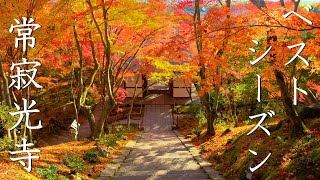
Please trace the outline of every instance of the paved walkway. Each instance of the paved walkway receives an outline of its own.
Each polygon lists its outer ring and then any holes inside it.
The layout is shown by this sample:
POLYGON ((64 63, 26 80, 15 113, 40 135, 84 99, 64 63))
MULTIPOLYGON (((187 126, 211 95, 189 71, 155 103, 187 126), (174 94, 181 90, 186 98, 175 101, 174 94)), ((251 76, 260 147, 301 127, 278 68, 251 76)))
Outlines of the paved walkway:
POLYGON ((172 117, 171 106, 169 105, 145 105, 144 112, 143 126, 145 131, 147 132, 164 131, 168 131, 172 130, 172 122, 173 124, 172 117))
MULTIPOLYGON (((195 159, 193 155, 182 142, 175 133, 171 130, 172 124, 172 120, 171 105, 161 105, 156 103, 145 105, 145 111, 143 124, 145 129, 145 131, 137 142, 132 148, 124 160, 116 174, 114 179, 118 180, 161 179, 169 180, 190 179, 196 180, 203 179, 211 179, 207 173, 195 159)), ((216 179, 221 179, 218 175, 216 179)))
POLYGON ((193 157, 190 153, 183 145, 174 133, 171 131, 154 132, 150 131, 151 132, 145 132, 141 137, 127 157, 117 173, 115 179, 119 180, 123 180, 156 179, 176 179, 174 180, 183 179, 210 179, 209 177, 200 166, 193 158, 193 157))

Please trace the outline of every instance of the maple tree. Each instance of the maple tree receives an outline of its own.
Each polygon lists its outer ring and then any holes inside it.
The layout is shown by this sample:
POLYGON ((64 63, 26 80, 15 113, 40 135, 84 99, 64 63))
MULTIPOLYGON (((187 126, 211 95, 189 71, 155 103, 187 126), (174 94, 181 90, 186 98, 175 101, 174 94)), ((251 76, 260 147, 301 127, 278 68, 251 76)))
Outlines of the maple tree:
MULTIPOLYGON (((62 1, 47 2, 47 4, 41 4, 35 1, 26 2, 26 4, 19 4, 19 7, 32 7, 41 9, 38 16, 30 14, 42 27, 41 31, 47 35, 36 34, 37 44, 36 48, 29 52, 28 57, 35 58, 42 63, 41 69, 38 73, 40 83, 44 83, 45 87, 40 97, 45 98, 53 91, 46 88, 62 86, 63 87, 67 84, 71 85, 71 89, 77 88, 70 93, 71 98, 75 93, 77 102, 76 110, 81 110, 88 117, 91 127, 93 137, 99 137, 103 131, 104 121, 110 114, 123 98, 119 96, 124 79, 130 75, 130 71, 134 70, 143 71, 144 75, 149 76, 152 71, 148 71, 143 67, 148 66, 155 61, 160 62, 165 60, 157 58, 153 51, 161 42, 165 40, 164 36, 173 28, 170 16, 166 14, 164 2, 158 2, 154 1, 147 2, 125 1, 118 2, 114 1, 91 1, 81 2, 60 0, 62 1), (104 112, 99 120, 95 120, 92 111, 92 104, 87 104, 88 93, 95 98, 103 102, 104 112), (162 20, 167 20, 167 23, 160 23, 162 20), (72 78, 77 82, 70 81, 72 78), (100 97, 96 96, 100 93, 100 97)), ((49 102, 41 101, 39 106, 49 106, 49 102)), ((15 18, 12 12, 12 17, 8 17, 8 22, 3 22, 7 24, 15 18)), ((14 44, 8 41, 8 46, 12 47, 14 44)), ((60 95, 66 96, 62 91, 60 95)), ((8 36, 14 38, 13 34, 8 36)), ((12 100, 9 96, 8 100, 12 100)), ((28 12, 32 10, 27 9, 28 12)))
MULTIPOLYGON (((214 134, 214 122, 218 115, 219 96, 223 95, 227 99, 229 108, 237 120, 235 96, 235 87, 231 87, 232 83, 239 82, 253 73, 261 74, 261 78, 271 74, 278 75, 270 77, 261 84, 267 88, 271 98, 281 97, 287 114, 298 131, 301 131, 302 124, 298 117, 290 94, 293 84, 292 77, 301 77, 299 85, 313 95, 301 97, 307 99, 309 103, 317 102, 319 63, 315 60, 319 55, 317 34, 319 30, 319 21, 318 14, 314 11, 309 12, 302 10, 302 15, 311 20, 314 25, 306 25, 304 21, 297 17, 283 18, 282 15, 292 9, 297 11, 300 2, 283 1, 277 2, 252 1, 243 3, 227 1, 150 1, 146 2, 134 1, 88 1, 82 2, 61 0, 52 2, 41 3, 37 1, 15 2, 15 8, 11 8, 12 4, 3 2, 0 10, 9 14, 1 23, 1 57, 1 75, 2 99, 10 106, 26 94, 19 94, 15 97, 12 89, 8 89, 8 79, 9 65, 12 60, 17 61, 24 55, 21 50, 13 48, 14 35, 6 32, 13 19, 22 16, 24 12, 29 17, 34 17, 37 23, 43 26, 34 36, 37 40, 37 47, 27 52, 29 58, 38 60, 43 64, 38 74, 39 83, 45 84, 41 97, 46 96, 50 87, 66 86, 75 90, 66 98, 69 104, 74 93, 76 99, 77 109, 85 113, 89 120, 94 137, 100 137, 105 120, 115 109, 119 104, 117 96, 121 90, 125 78, 131 76, 137 72, 141 72, 148 79, 160 80, 166 82, 173 78, 179 77, 186 81, 194 83, 201 97, 201 101, 207 115, 208 124, 208 134, 214 134), (303 66, 298 59, 287 66, 283 65, 295 54, 294 49, 289 51, 288 45, 296 44, 302 41, 307 44, 301 55, 309 58, 311 62, 309 67, 303 66), (271 54, 278 54, 274 60, 268 56, 257 65, 250 67, 249 63, 271 43, 274 48, 271 54), (94 119, 92 112, 93 104, 88 102, 89 97, 103 102, 104 112, 100 118, 94 119), (276 31, 277 41, 267 42, 267 33, 271 28, 276 31), (254 46, 252 39, 259 39, 258 54, 254 54, 247 50, 254 46), (21 8, 25 11, 16 11, 21 8)), ((31 88, 31 95, 35 94, 36 90, 31 88)), ((40 102, 39 105, 47 106, 46 102, 40 102)))
POLYGON ((170 44, 167 55, 179 62, 182 62, 181 58, 183 58, 191 68, 188 72, 184 72, 188 80, 194 83, 199 94, 203 106, 206 113, 207 123, 207 134, 215 135, 214 122, 218 115, 218 98, 221 93, 222 75, 229 70, 228 57, 225 53, 230 51, 227 46, 227 40, 232 32, 226 29, 224 30, 220 27, 228 27, 232 23, 230 20, 230 13, 231 1, 226 1, 226 4, 221 4, 223 9, 211 8, 204 16, 202 10, 206 6, 204 2, 197 0, 195 1, 187 1, 176 3, 173 7, 176 15, 180 17, 181 31, 170 43, 178 44, 180 45, 179 50, 181 53, 177 56, 171 53, 172 44, 170 44), (194 7, 194 11, 191 15, 186 13, 183 9, 194 7), (222 19, 216 22, 216 18, 222 19), (210 32, 220 31, 217 33, 210 33, 210 32))
MULTIPOLYGON (((13 87, 9 88, 11 81, 8 77, 13 72, 10 72, 10 64, 20 62, 22 58, 26 58, 27 60, 32 61, 40 56, 40 51, 49 44, 50 41, 58 35, 62 31, 52 31, 52 27, 50 23, 43 23, 58 20, 57 16, 50 16, 54 11, 54 6, 51 2, 42 3, 39 1, 0 1, 0 9, 1 13, 6 15, 1 21, 0 25, 1 29, 1 33, 0 42, 1 46, 0 51, 0 62, 1 84, 1 99, 8 107, 12 107, 13 103, 20 104, 23 97, 29 98, 38 90, 34 88, 28 88, 28 90, 24 92, 15 90, 13 87), (33 18, 37 20, 37 23, 40 23, 42 27, 37 33, 33 33, 34 38, 35 36, 37 46, 33 49, 27 49, 26 51, 22 51, 22 46, 15 47, 15 41, 16 33, 10 33, 9 31, 10 25, 15 24, 14 18, 22 22, 22 16, 28 19, 33 18)), ((28 136, 29 141, 32 141, 32 132, 29 128, 28 132, 23 124, 21 131, 20 136, 28 136)), ((15 128, 12 133, 14 137, 11 137, 11 133, 8 131, 8 136, 16 142, 22 137, 17 137, 17 131, 15 128)), ((44 77, 45 81, 51 78, 44 77)), ((55 9, 55 12, 60 11, 55 9)))
POLYGON ((73 32, 79 58, 79 67, 77 67, 77 88, 78 90, 77 105, 86 115, 89 121, 93 138, 98 138, 102 135, 104 126, 105 120, 112 112, 119 102, 116 96, 122 86, 124 79, 131 70, 136 66, 143 66, 145 60, 153 60, 152 54, 148 53, 152 47, 156 46, 163 35, 168 24, 160 23, 159 19, 166 19, 171 16, 165 16, 165 10, 162 2, 138 2, 130 0, 120 2, 106 1, 95 2, 87 0, 84 4, 78 4, 81 10, 75 14, 78 20, 73 26, 73 32), (86 104, 86 99, 89 89, 94 83, 97 73, 101 74, 98 81, 103 109, 101 117, 97 120, 93 115, 91 106, 86 104), (93 60, 94 66, 86 82, 83 73, 85 60, 93 60), (92 52, 86 52, 84 47, 87 47, 92 52), (84 22, 87 26, 82 26, 84 22))
MULTIPOLYGON (((298 115, 296 109, 292 104, 293 98, 289 93, 293 87, 293 77, 312 77, 318 73, 319 67, 317 62, 313 60, 310 67, 302 66, 298 59, 294 61, 292 66, 285 67, 286 62, 294 55, 294 51, 289 51, 288 46, 303 41, 309 47, 304 49, 302 55, 313 59, 318 56, 316 39, 316 35, 319 29, 317 25, 309 25, 297 17, 293 17, 287 19, 281 16, 290 9, 297 10, 300 1, 295 2, 287 1, 274 2, 254 1, 250 3, 234 3, 231 10, 231 1, 212 1, 208 2, 202 1, 178 1, 172 5, 173 11, 179 18, 180 27, 179 32, 169 44, 164 55, 170 57, 178 62, 187 61, 193 69, 185 74, 197 87, 202 103, 206 110, 208 123, 207 132, 214 134, 213 122, 217 115, 218 97, 220 92, 229 99, 230 105, 230 109, 235 108, 234 95, 234 88, 226 88, 231 81, 239 81, 248 74, 256 72, 256 74, 262 73, 262 77, 268 77, 268 82, 262 85, 266 87, 272 98, 279 92, 286 113, 291 121, 293 131, 298 134, 303 131, 303 124, 298 115), (277 38, 283 41, 272 45, 274 47, 271 54, 276 54, 277 58, 272 60, 267 56, 257 65, 248 69, 249 64, 256 56, 248 50, 254 46, 252 40, 257 39, 264 43, 259 45, 260 54, 264 53, 263 48, 271 45, 265 40, 266 36, 266 32, 270 31, 270 28, 277 31, 277 38), (171 49, 173 45, 178 46, 177 49, 171 49), (283 77, 289 78, 292 80, 285 80, 283 77), (180 52, 173 55, 173 51, 180 52), (277 82, 277 86, 274 86, 273 82, 277 82), (306 73, 309 69, 311 73, 306 73), (275 75, 270 77, 270 73, 275 75), (268 5, 268 9, 264 8, 268 5)), ((317 14, 314 11, 307 14, 305 12, 302 16, 306 17, 315 24, 318 24, 317 14)), ((310 102, 317 102, 312 89, 302 86, 306 88, 312 96, 308 98, 310 102)), ((236 115, 236 109, 233 113, 236 115)))
MULTIPOLYGON (((293 88, 293 78, 298 75, 303 76, 305 75, 303 73, 299 74, 298 72, 303 69, 310 69, 302 65, 298 62, 299 58, 295 59, 295 62, 293 62, 292 68, 288 67, 284 67, 286 63, 290 58, 294 56, 294 53, 288 51, 283 48, 287 48, 288 44, 297 44, 300 42, 305 42, 308 46, 308 41, 313 39, 315 37, 309 36, 314 33, 316 33, 311 31, 308 37, 303 38, 303 34, 309 33, 304 28, 300 28, 306 26, 303 21, 293 18, 289 21, 282 17, 282 19, 278 16, 284 13, 289 12, 291 8, 295 12, 297 12, 300 1, 292 1, 291 5, 289 2, 280 1, 281 8, 277 10, 272 10, 277 12, 270 15, 270 14, 264 1, 250 1, 254 4, 263 12, 265 12, 265 19, 273 19, 267 23, 274 24, 287 24, 284 29, 264 29, 265 32, 267 32, 267 45, 270 46, 277 47, 277 49, 271 52, 269 58, 271 66, 267 73, 273 72, 275 78, 279 89, 281 93, 281 100, 285 111, 287 115, 290 120, 292 127, 292 132, 295 134, 300 134, 304 132, 304 126, 303 122, 299 116, 292 102, 292 97, 289 92, 290 92, 290 88, 293 88), (299 31, 303 31, 303 33, 299 33, 299 31), (284 32, 280 32, 284 30, 284 32), (279 42, 279 38, 281 42, 279 42), (281 43, 285 43, 284 45, 281 43), (286 53, 282 52, 286 51, 286 53)), ((316 23, 315 18, 317 14, 310 12, 307 17, 316 23)), ((306 57, 316 56, 311 52, 307 50, 302 53, 306 57)), ((312 63, 313 68, 319 68, 313 65, 312 63)), ((269 4, 272 5, 276 7, 276 4, 269 4)), ((275 9, 274 7, 271 9, 275 9)))
MULTIPOLYGON (((67 130, 75 117, 78 122, 89 121, 92 139, 101 139, 108 121, 118 114, 125 114, 128 106, 128 127, 129 127, 135 101, 142 92, 137 93, 138 79, 135 83, 134 97, 127 99, 124 84, 125 79, 142 75, 143 81, 167 83, 177 79, 195 85, 201 105, 196 102, 190 106, 194 114, 198 113, 195 119, 207 120, 207 135, 217 135, 213 137, 203 137, 201 133, 202 129, 197 122, 187 120, 181 128, 187 135, 195 127, 198 134, 194 141, 200 145, 206 139, 211 146, 209 154, 225 154, 231 157, 221 169, 230 167, 239 152, 241 158, 236 159, 237 164, 243 168, 245 163, 249 158, 243 157, 250 140, 261 139, 262 132, 255 137, 237 136, 251 129, 248 116, 273 109, 279 115, 264 125, 269 131, 277 131, 274 136, 287 136, 287 119, 294 135, 304 134, 306 124, 317 134, 317 121, 307 120, 308 112, 300 116, 298 109, 303 112, 305 107, 309 105, 319 106, 320 82, 319 77, 320 67, 319 58, 320 32, 319 3, 313 3, 311 8, 299 0, 280 0, 279 2, 259 0, 251 0, 247 1, 215 0, 210 1, 196 0, 161 1, 157 0, 140 1, 134 0, 60 0, 48 1, 32 0, 20 1, 14 0, 9 2, 2 0, 0 4, 0 12, 5 15, 0 22, 0 105, 1 135, 7 135, 17 143, 23 137, 27 135, 32 142, 32 133, 22 126, 20 136, 16 130, 12 134, 9 130, 17 119, 6 112, 14 110, 13 103, 22 104, 22 98, 37 99, 37 106, 41 113, 31 118, 34 125, 37 118, 43 120, 43 125, 52 127, 56 132, 60 130, 55 126, 60 119, 67 130), (21 92, 9 87, 12 63, 20 62, 23 57, 33 61, 41 62, 37 75, 36 81, 44 87, 40 90, 32 87, 27 91, 21 92), (14 48, 15 33, 9 33, 10 26, 15 20, 23 17, 32 18, 43 27, 32 34, 38 45, 23 52, 22 47, 14 48), (233 125, 243 127, 231 128, 223 132, 216 124, 231 119, 233 125), (294 89, 296 80, 299 87, 309 94, 298 93, 298 106, 293 105, 294 89), (262 92, 261 102, 257 103, 257 74, 261 77, 262 92), (306 46, 293 61, 289 61, 297 52, 302 42, 306 46), (270 52, 256 63, 251 63, 271 48, 270 52), (299 13, 305 20, 295 14, 284 17, 290 10, 299 13), (230 149, 230 138, 238 141, 231 142, 233 147, 241 145, 237 150, 230 149), (101 114, 93 111, 101 105, 101 114), (284 127, 280 132, 278 127, 284 127), (189 126, 193 122, 196 126, 189 126)), ((260 149, 265 151, 274 141, 262 140, 265 144, 260 149)), ((283 148, 288 144, 281 142, 276 147, 283 148)), ((241 171, 232 169, 230 176, 241 171)), ((282 151, 272 158, 282 157, 282 151)), ((289 144, 299 138, 291 137, 289 144)), ((291 152, 284 159, 292 156, 291 152)))

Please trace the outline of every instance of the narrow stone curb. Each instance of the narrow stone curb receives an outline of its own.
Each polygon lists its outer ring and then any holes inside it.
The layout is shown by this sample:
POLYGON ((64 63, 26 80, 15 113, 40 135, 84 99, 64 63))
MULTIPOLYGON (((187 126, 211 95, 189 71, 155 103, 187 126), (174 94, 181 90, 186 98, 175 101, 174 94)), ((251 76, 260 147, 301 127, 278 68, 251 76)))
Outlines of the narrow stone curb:
POLYGON ((178 137, 181 142, 187 149, 191 154, 196 161, 204 171, 208 174, 211 179, 218 180, 225 180, 224 178, 220 176, 218 171, 214 170, 211 166, 211 163, 205 159, 198 149, 188 140, 183 137, 177 130, 173 130, 173 131, 177 137, 178 137))
POLYGON ((126 158, 132 150, 134 146, 135 146, 137 142, 141 137, 143 133, 144 132, 140 132, 140 133, 127 143, 125 147, 122 151, 120 155, 116 158, 111 161, 107 168, 106 168, 101 172, 100 177, 96 178, 99 180, 109 180, 113 179, 115 175, 118 171, 120 168, 120 167, 126 158))

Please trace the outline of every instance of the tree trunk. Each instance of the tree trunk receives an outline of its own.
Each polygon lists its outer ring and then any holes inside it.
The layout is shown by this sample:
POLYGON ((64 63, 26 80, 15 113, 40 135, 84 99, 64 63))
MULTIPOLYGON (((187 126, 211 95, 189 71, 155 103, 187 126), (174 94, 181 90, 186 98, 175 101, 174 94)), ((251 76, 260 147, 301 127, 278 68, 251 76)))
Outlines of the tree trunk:
MULTIPOLYGON (((206 79, 205 70, 206 72, 206 67, 203 61, 203 58, 201 54, 202 52, 202 33, 200 29, 199 28, 201 27, 200 10, 200 0, 195 0, 195 12, 193 16, 194 24, 194 29, 196 40, 197 51, 199 56, 199 65, 201 66, 200 73, 200 78, 203 79, 201 80, 206 79)), ((207 134, 210 135, 214 135, 215 133, 213 124, 214 118, 214 117, 211 110, 210 100, 210 96, 208 92, 205 92, 204 95, 203 94, 201 98, 200 96, 201 103, 205 108, 206 112, 207 124, 207 134)), ((196 85, 198 92, 201 91, 201 85, 196 85)))
POLYGON ((287 87, 285 83, 284 76, 282 72, 278 70, 274 70, 274 73, 276 77, 277 83, 281 93, 281 99, 286 113, 290 120, 292 127, 292 132, 296 133, 297 134, 303 134, 304 132, 304 125, 293 106, 292 100, 289 95, 289 93, 287 87))
POLYGON ((87 118, 88 118, 88 120, 90 127, 91 133, 90 137, 94 138, 93 137, 93 135, 95 131, 95 125, 96 121, 93 113, 90 106, 80 105, 80 110, 82 110, 87 118))
POLYGON ((13 129, 13 138, 14 144, 17 144, 18 142, 17 129, 13 129))
MULTIPOLYGON (((32 143, 33 141, 32 129, 28 128, 27 135, 28 133, 28 142, 32 143)), ((31 126, 31 123, 30 124, 31 126)))
POLYGON ((234 122, 235 120, 235 124, 234 127, 238 127, 238 118, 237 109, 237 105, 235 99, 235 97, 233 91, 235 90, 232 90, 233 96, 232 102, 233 110, 235 118, 234 122))
POLYGON ((99 120, 97 121, 99 122, 96 122, 94 130, 93 135, 92 135, 94 139, 100 139, 103 134, 104 130, 105 121, 108 116, 111 112, 114 107, 114 104, 113 103, 109 103, 109 104, 104 103, 104 106, 102 114, 99 120))
POLYGON ((208 129, 206 134, 209 135, 215 135, 214 122, 214 121, 216 117, 216 115, 210 111, 209 112, 207 115, 208 127, 207 127, 208 129))
POLYGON ((7 135, 10 139, 12 139, 12 134, 11 136, 10 128, 8 128, 6 129, 7 135))
MULTIPOLYGON (((2 81, 2 94, 4 99, 7 106, 12 107, 12 103, 11 99, 9 86, 8 84, 8 80, 5 73, 3 68, 2 59, 0 59, 0 77, 2 81)), ((13 137, 11 136, 11 132, 8 128, 7 130, 7 133, 9 138, 11 138, 14 142, 16 145, 18 141, 17 135, 17 131, 15 128, 12 133, 13 133, 13 137)))
POLYGON ((94 139, 99 139, 103 135, 104 129, 105 121, 107 117, 110 113, 113 108, 113 106, 114 105, 110 104, 109 105, 103 108, 103 111, 101 116, 98 121, 96 118, 95 118, 90 106, 87 106, 81 105, 81 109, 85 114, 88 119, 90 125, 91 133, 90 137, 94 139))
POLYGON ((210 104, 210 97, 209 93, 205 92, 207 93, 204 93, 204 95, 202 95, 200 99, 202 104, 205 108, 205 112, 207 121, 207 130, 206 134, 209 135, 214 135, 215 133, 214 126, 213 121, 214 123, 214 118, 215 118, 212 112, 212 110, 210 104))
POLYGON ((3 97, 6 103, 6 105, 9 105, 7 106, 12 107, 11 99, 10 96, 10 92, 8 82, 8 80, 2 66, 3 66, 2 63, 2 59, 0 59, 0 76, 2 80, 3 84, 2 83, 3 87, 2 85, 3 88, 2 91, 4 97, 3 97))
MULTIPOLYGON (((292 132, 296 134, 303 134, 304 132, 304 125, 293 106, 293 104, 289 94, 288 88, 285 83, 284 76, 282 72, 278 70, 274 70, 274 73, 276 78, 277 84, 281 93, 281 99, 286 113, 290 120, 292 127, 292 132)), ((264 0, 249 0, 259 8, 266 8, 266 4, 265 4, 264 0)), ((269 46, 271 42, 269 39, 273 39, 273 41, 277 41, 277 36, 274 35, 273 38, 270 37, 268 32, 268 37, 267 37, 269 46)), ((294 1, 294 11, 297 12, 297 9, 300 2, 300 0, 296 0, 298 1, 294 1)), ((271 59, 276 57, 276 55, 274 54, 270 54, 271 59)))
POLYGON ((314 104, 318 104, 319 102, 319 101, 316 96, 313 90, 309 88, 306 89, 308 90, 306 90, 308 94, 309 95, 305 95, 303 94, 305 98, 308 102, 309 105, 314 104))
POLYGON ((216 84, 214 91, 214 100, 211 104, 210 99, 210 95, 208 92, 204 93, 204 94, 200 99, 202 104, 205 108, 206 113, 207 125, 207 135, 215 135, 214 123, 216 118, 217 118, 218 106, 219 88, 216 84))
POLYGON ((0 97, 0 102, 3 102, 4 100, 4 96, 5 96, 3 92, 3 83, 4 82, 0 81, 0 93, 1 97, 0 95, 1 99, 0 97))

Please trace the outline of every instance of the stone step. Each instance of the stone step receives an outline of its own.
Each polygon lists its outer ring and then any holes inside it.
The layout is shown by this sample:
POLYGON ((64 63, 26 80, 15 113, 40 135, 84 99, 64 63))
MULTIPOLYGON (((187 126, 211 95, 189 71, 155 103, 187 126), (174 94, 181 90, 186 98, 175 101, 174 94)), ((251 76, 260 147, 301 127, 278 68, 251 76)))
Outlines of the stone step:
POLYGON ((143 171, 162 170, 171 170, 175 171, 180 170, 189 171, 200 170, 200 166, 195 162, 190 162, 187 164, 180 163, 178 164, 167 163, 165 164, 161 164, 158 162, 154 162, 150 163, 144 163, 143 165, 139 164, 126 164, 125 166, 121 166, 119 172, 136 171, 143 171))
POLYGON ((169 174, 158 176, 157 177, 157 178, 162 179, 175 179, 175 180, 179 179, 184 180, 189 180, 187 179, 191 180, 206 179, 210 179, 208 175, 204 173, 187 173, 187 172, 183 174, 169 174))
POLYGON ((115 180, 145 180, 149 178, 149 176, 141 175, 139 176, 118 176, 113 179, 115 180))
POLYGON ((138 177, 142 175, 145 177, 146 176, 151 177, 149 178, 154 178, 173 179, 209 179, 209 176, 203 172, 199 170, 193 171, 183 171, 179 170, 175 171, 164 170, 161 170, 157 171, 133 171, 119 172, 117 173, 117 177, 138 177))
POLYGON ((149 176, 141 175, 139 176, 118 176, 113 179, 118 180, 152 180, 159 180, 157 179, 165 180, 208 180, 211 179, 207 176, 199 175, 194 175, 190 176, 186 175, 187 176, 172 175, 154 176, 149 176))

